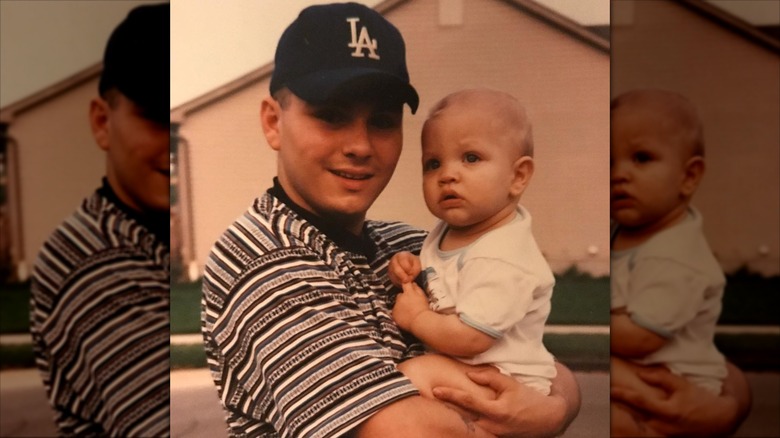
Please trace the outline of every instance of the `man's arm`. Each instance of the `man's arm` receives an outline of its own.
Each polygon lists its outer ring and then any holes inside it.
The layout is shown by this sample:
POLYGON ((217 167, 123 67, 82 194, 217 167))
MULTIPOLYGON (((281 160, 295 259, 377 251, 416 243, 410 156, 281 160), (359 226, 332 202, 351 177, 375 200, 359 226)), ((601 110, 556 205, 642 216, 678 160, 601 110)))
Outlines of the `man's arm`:
POLYGON ((680 436, 701 437, 730 435, 735 432, 750 412, 751 397, 748 383, 740 369, 727 361, 728 374, 724 382, 721 396, 717 396, 662 367, 649 368, 637 374, 646 383, 663 389, 669 396, 663 399, 649 398, 638 392, 625 388, 611 388, 611 397, 642 411, 651 418, 645 423, 655 430, 669 436, 680 436))
POLYGON ((453 410, 446 407, 443 403, 418 396, 414 396, 397 401, 375 413, 359 426, 352 436, 356 438, 419 438, 442 437, 464 438, 469 437, 490 438, 495 437, 483 429, 470 419, 457 413, 453 410))

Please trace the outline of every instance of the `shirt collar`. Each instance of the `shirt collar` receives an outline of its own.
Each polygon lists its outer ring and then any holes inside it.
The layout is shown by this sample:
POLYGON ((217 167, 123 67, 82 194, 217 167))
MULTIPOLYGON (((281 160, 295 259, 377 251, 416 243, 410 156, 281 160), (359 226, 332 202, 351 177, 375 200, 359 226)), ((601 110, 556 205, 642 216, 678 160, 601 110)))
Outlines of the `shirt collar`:
POLYGON ((273 196, 283 203, 292 210, 299 216, 324 234, 338 246, 345 250, 365 256, 369 260, 373 260, 377 252, 377 247, 370 235, 366 224, 364 223, 361 235, 357 236, 338 223, 319 216, 305 209, 294 202, 286 193, 280 184, 277 178, 273 178, 273 186, 266 192, 273 196))
POLYGON ((167 246, 170 246, 170 212, 158 212, 143 214, 131 208, 121 201, 116 194, 105 177, 102 180, 102 185, 97 191, 98 194, 106 199, 113 204, 129 218, 137 222, 157 237, 160 242, 167 246))

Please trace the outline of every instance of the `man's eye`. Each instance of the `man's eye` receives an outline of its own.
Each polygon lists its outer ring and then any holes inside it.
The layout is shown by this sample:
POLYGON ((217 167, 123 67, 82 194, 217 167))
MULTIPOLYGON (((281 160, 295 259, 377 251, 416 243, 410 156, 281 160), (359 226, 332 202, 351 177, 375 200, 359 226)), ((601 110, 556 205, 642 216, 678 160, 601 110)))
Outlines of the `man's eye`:
POLYGON ((468 153, 464 156, 464 160, 469 163, 475 163, 479 161, 481 159, 476 154, 470 153, 468 153))
POLYGON ((371 117, 370 124, 374 127, 380 129, 395 129, 401 125, 401 117, 394 114, 379 114, 371 117))
POLYGON ((331 109, 321 109, 314 112, 314 117, 326 123, 335 125, 344 123, 347 119, 347 116, 343 112, 331 109))
POLYGON ((434 159, 430 159, 425 162, 423 168, 424 171, 433 170, 437 169, 440 167, 440 163, 438 160, 434 159))

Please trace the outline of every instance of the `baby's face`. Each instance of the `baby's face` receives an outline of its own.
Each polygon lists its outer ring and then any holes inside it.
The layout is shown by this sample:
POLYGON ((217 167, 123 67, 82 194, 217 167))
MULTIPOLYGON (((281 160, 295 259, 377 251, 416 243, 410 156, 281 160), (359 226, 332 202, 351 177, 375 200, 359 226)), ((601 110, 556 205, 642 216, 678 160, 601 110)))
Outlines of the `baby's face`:
POLYGON ((627 106, 613 110, 611 120, 611 151, 610 158, 611 180, 611 216, 618 224, 630 228, 638 229, 650 227, 663 221, 686 206, 687 200, 682 191, 683 184, 686 174, 685 166, 690 154, 689 149, 682 147, 675 141, 674 132, 667 128, 662 116, 636 107, 627 106))
POLYGON ((423 188, 425 200, 430 212, 457 229, 487 223, 496 216, 516 208, 516 198, 509 193, 515 176, 513 163, 520 158, 520 152, 508 146, 487 128, 490 117, 479 111, 472 111, 462 108, 448 109, 427 122, 422 135, 423 188))

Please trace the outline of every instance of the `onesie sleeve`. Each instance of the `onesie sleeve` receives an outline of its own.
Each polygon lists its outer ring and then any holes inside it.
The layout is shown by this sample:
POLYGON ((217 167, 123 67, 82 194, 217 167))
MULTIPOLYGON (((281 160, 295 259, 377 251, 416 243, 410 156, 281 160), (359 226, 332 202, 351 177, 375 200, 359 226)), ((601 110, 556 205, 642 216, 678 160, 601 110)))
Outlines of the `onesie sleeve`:
POLYGON ((467 260, 460 270, 458 289, 458 298, 456 308, 461 321, 496 339, 502 337, 503 333, 525 317, 528 312, 534 309, 534 298, 539 295, 541 283, 538 278, 510 263, 497 259, 480 257, 467 260))
POLYGON ((706 279, 697 271, 676 261, 659 258, 647 258, 638 263, 632 272, 629 287, 629 296, 627 310, 632 320, 638 325, 666 338, 670 338, 674 333, 693 319, 701 310, 706 298, 705 294, 708 288, 706 279))

